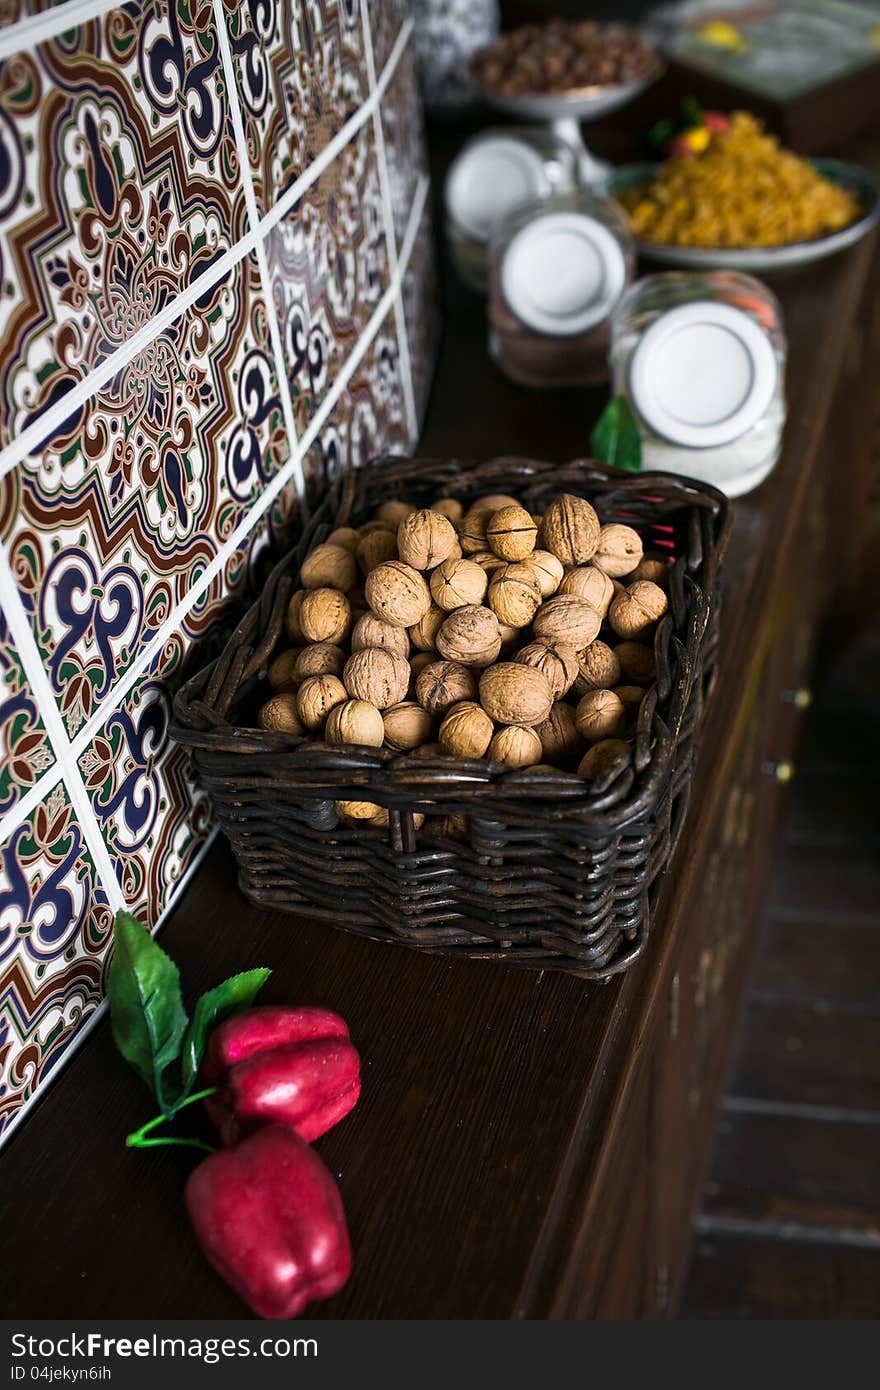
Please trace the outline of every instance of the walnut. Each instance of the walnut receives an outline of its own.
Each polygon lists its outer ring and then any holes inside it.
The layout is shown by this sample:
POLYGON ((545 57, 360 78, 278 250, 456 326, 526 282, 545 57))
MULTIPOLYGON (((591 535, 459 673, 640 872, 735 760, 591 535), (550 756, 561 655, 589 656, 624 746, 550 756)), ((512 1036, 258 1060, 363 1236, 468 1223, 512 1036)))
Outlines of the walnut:
POLYGON ((412 751, 411 758, 418 759, 440 758, 446 756, 439 742, 431 742, 421 745, 412 751))
POLYGON ((636 710, 644 697, 645 691, 642 687, 633 685, 619 685, 614 688, 613 692, 628 709, 636 710))
POLYGON ((519 506, 504 506, 493 514, 486 528, 486 538, 492 550, 503 559, 515 562, 525 560, 534 550, 537 533, 537 529, 529 513, 519 506))
POLYGON ((463 553, 467 555, 487 548, 486 535, 486 528, 493 514, 492 509, 483 507, 470 509, 463 518, 459 528, 459 540, 463 553))
POLYGON ((368 611, 368 606, 366 600, 364 586, 362 584, 357 586, 349 592, 347 596, 349 601, 353 623, 368 611))
POLYGON ((480 605, 485 596, 488 584, 487 575, 480 565, 468 559, 447 559, 431 574, 430 589, 435 602, 442 610, 449 611, 468 605, 480 605))
POLYGON ((453 560, 458 560, 464 557, 460 542, 457 539, 451 549, 447 558, 453 560))
POLYGON ((626 710, 624 704, 612 690, 591 690, 582 697, 577 707, 575 718, 578 730, 590 743, 614 737, 623 732, 626 722, 626 710))
POLYGON ((353 744, 372 747, 381 747, 384 741, 385 733, 382 714, 373 704, 357 699, 349 699, 333 708, 328 715, 324 732, 325 741, 332 744, 353 744))
POLYGON ((409 683, 410 669, 406 660, 384 648, 366 648, 352 654, 344 667, 342 680, 349 695, 353 698, 363 700, 383 710, 405 699, 409 683))
POLYGON ((374 519, 391 525, 396 529, 405 518, 417 509, 411 504, 398 499, 390 499, 378 506, 374 514, 374 519))
MULTIPOLYGON (((654 681, 656 674, 656 666, 653 650, 645 644, 635 641, 623 641, 614 650, 620 666, 620 672, 630 684, 649 685, 654 681)), ((611 681, 610 686, 616 685, 617 681, 611 681)))
POLYGON ((272 661, 267 672, 269 683, 274 691, 295 681, 295 664, 303 648, 299 647, 293 647, 281 653, 272 661))
POLYGON ((578 775, 588 781, 595 781, 608 778, 612 773, 615 777, 629 764, 631 757, 630 746, 624 741, 615 737, 595 743, 585 754, 578 767, 578 775))
POLYGON ((560 765, 566 763, 580 755, 584 747, 584 740, 577 727, 574 710, 563 701, 555 701, 547 718, 534 728, 541 741, 543 758, 547 763, 560 765))
POLYGON ((446 714, 439 731, 439 741, 444 752, 455 756, 469 758, 483 758, 494 734, 493 722, 479 704, 465 701, 458 704, 446 714))
POLYGON ((389 814, 387 810, 372 802, 343 801, 336 801, 334 805, 338 816, 346 823, 353 826, 369 826, 375 828, 387 827, 389 823, 389 814))
POLYGON ((341 642, 348 633, 351 620, 350 604, 346 596, 335 589, 321 588, 306 593, 299 611, 299 619, 304 638, 310 642, 341 642))
POLYGON ((442 608, 433 603, 427 613, 415 624, 409 630, 409 636, 413 644, 420 652, 434 652, 436 645, 436 634, 448 614, 442 608))
POLYGON ((667 610, 668 600, 664 591, 652 581, 638 580, 614 598, 609 611, 609 621, 616 632, 623 638, 630 638, 642 632, 661 617, 667 610))
POLYGON ((259 710, 257 719, 260 728, 271 731, 283 732, 303 737, 305 731, 297 711, 296 696, 292 693, 279 693, 270 698, 259 710))
POLYGON ((505 507, 520 505, 518 499, 506 494, 490 494, 477 499, 473 505, 474 509, 484 509, 493 513, 505 507))
POLYGON ((454 610, 439 629, 437 636, 437 649, 444 658, 471 666, 487 666, 497 659, 501 646, 501 638, 495 614, 487 608, 475 605, 468 605, 454 610))
POLYGON ((374 531, 363 537, 358 544, 356 555, 362 574, 367 575, 379 565, 397 558, 397 535, 383 528, 374 531))
POLYGON ((430 740, 433 730, 433 721, 430 714, 419 704, 412 701, 403 701, 388 708, 383 715, 385 734, 385 740, 389 747, 399 751, 409 751, 430 740))
POLYGON ((602 619, 606 616, 614 594, 613 581, 601 570, 591 565, 570 569, 561 582, 559 593, 574 595, 585 600, 597 611, 602 619))
POLYGON ((396 536, 399 522, 394 523, 384 520, 379 520, 374 518, 362 524, 357 528, 359 536, 363 538, 369 535, 379 532, 384 532, 393 535, 396 542, 396 536))
POLYGON ((305 678, 297 694, 297 713, 302 724, 306 729, 313 731, 320 727, 331 710, 336 706, 345 702, 348 697, 346 688, 338 678, 332 675, 316 675, 305 678))
POLYGON ((656 556, 646 555, 636 568, 632 571, 629 577, 630 583, 640 580, 648 580, 653 582, 663 589, 668 589, 669 583, 670 568, 667 561, 656 556))
POLYGON ((301 567, 300 578, 302 585, 307 589, 334 588, 346 593, 354 587, 357 577, 357 569, 355 560, 350 551, 342 547, 325 543, 314 548, 304 559, 301 567))
POLYGON ((492 575, 499 570, 505 568, 508 563, 491 550, 487 549, 475 552, 470 555, 469 559, 480 566, 491 580, 492 575))
POLYGON ((534 629, 535 635, 549 641, 560 641, 570 644, 580 651, 595 639, 601 627, 602 617, 590 604, 574 595, 557 595, 540 608, 534 619, 534 629))
POLYGON ((429 611, 431 604, 431 595, 423 576, 415 569, 399 561, 389 561, 372 570, 367 577, 365 586, 367 600, 375 615, 395 626, 408 628, 416 624, 429 611))
POLYGON ((436 660, 436 651, 421 651, 414 654, 410 660, 410 681, 408 689, 408 695, 414 695, 418 676, 425 667, 436 660))
POLYGON ((353 629, 351 639, 351 652, 368 648, 382 647, 404 658, 408 658, 410 647, 410 639, 406 629, 391 625, 367 611, 358 619, 353 629))
POLYGON ((522 630, 510 624, 503 623, 499 621, 499 632, 501 639, 501 652, 503 653, 518 646, 522 636, 522 630))
POLYGON ((533 568, 524 564, 507 565, 494 575, 489 585, 488 602, 499 621, 511 626, 521 628, 529 625, 533 620, 541 602, 541 591, 538 577, 533 568))
POLYGON ((426 827, 432 833, 442 837, 460 841, 466 841, 469 834, 470 818, 463 815, 450 815, 430 819, 426 827))
POLYGON ((598 542, 600 527, 598 516, 590 503, 583 499, 569 494, 563 494, 553 502, 544 515, 542 529, 542 544, 566 566, 585 564, 593 556, 598 542))
POLYGON ((601 640, 597 640, 578 653, 578 665, 579 669, 574 688, 577 694, 582 695, 591 689, 611 689, 621 678, 621 668, 616 652, 601 640))
POLYGON ((531 728, 520 726, 509 726, 499 730, 493 737, 489 745, 487 756, 490 761, 501 763, 514 768, 522 768, 538 763, 542 755, 542 747, 540 738, 531 728))
POLYGON ((572 686, 579 672, 577 650, 569 644, 560 642, 535 641, 522 648, 515 658, 516 662, 532 667, 540 671, 548 681, 554 699, 561 699, 572 686))
POLYGON ((418 701, 430 715, 437 715, 445 712, 453 705, 462 701, 472 701, 476 699, 478 691, 477 679, 468 667, 456 661, 433 661, 420 672, 416 681, 416 693, 418 701))
POLYGON ((513 662, 501 662, 483 671, 479 684, 480 701, 484 709, 493 721, 501 724, 531 726, 542 722, 548 715, 553 703, 553 694, 546 676, 534 667, 513 662))
POLYGON ((557 592, 563 580, 564 570, 562 563, 551 552, 544 550, 534 550, 526 562, 536 573, 540 585, 542 598, 547 599, 557 592))
POLYGON ((397 535, 398 553, 401 561, 420 571, 431 570, 447 558, 457 542, 456 530, 446 517, 429 510, 420 510, 412 513, 401 522, 397 535))
POLYGON ((329 675, 340 676, 347 658, 342 648, 332 642, 319 642, 303 648, 297 660, 295 670, 295 680, 301 681, 312 675, 329 675))
POLYGON ((326 543, 339 546, 347 550, 352 554, 356 552, 360 539, 359 531, 351 527, 338 527, 328 535, 326 543))
POLYGON ((464 509, 462 504, 459 500, 452 498, 441 498, 432 503, 431 509, 448 518, 453 524, 457 524, 462 518, 464 514, 464 509))
POLYGON ((288 604, 285 620, 285 631, 290 640, 295 643, 300 643, 304 641, 305 637, 301 626, 300 617, 301 608, 306 595, 305 590, 300 589, 293 594, 288 604))
POLYGON ((610 576, 619 577, 630 574, 643 559, 643 547, 640 535, 631 527, 620 524, 608 524, 601 526, 597 547, 592 559, 593 564, 610 576))

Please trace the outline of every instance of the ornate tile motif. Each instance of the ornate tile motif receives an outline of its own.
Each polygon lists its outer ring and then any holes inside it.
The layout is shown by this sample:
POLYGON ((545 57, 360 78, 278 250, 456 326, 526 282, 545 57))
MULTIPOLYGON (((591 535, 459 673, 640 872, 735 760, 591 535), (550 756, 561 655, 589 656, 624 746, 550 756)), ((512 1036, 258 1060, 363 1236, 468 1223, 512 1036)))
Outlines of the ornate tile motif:
POLYGON ((102 995, 103 962, 112 926, 112 915, 63 784, 58 784, 0 847, 0 1133, 54 1067, 87 1016, 97 1007, 102 995))
POLYGON ((396 41, 401 27, 408 14, 410 0, 367 0, 376 75, 380 76, 396 41))
POLYGON ((401 248, 414 195, 420 176, 426 173, 427 165, 422 112, 414 51, 410 43, 401 57, 381 102, 381 113, 397 249, 401 248))
POLYGON ((10 637, 5 616, 0 609, 0 817, 10 811, 23 793, 27 792, 53 764, 55 760, 36 701, 10 637))
POLYGON ((403 282, 402 293, 417 420, 421 424, 424 419, 438 349, 440 324, 440 299, 436 268, 435 245, 429 198, 426 202, 403 282))
POLYGON ((288 446, 272 361, 255 256, 247 257, 143 350, 77 414, 0 482, 0 533, 7 542, 15 576, 69 735, 73 737, 196 581, 287 456, 288 446))
POLYGON ((224 0, 257 206, 264 215, 337 134, 365 100, 368 85, 359 0, 224 0))
POLYGON ((266 245, 276 311, 281 331, 298 435, 303 433, 367 324, 389 281, 389 274, 377 156, 372 123, 367 122, 268 236, 266 245))
MULTIPOLYGON (((0 80, 0 444, 7 444, 161 311, 182 288, 204 274, 245 230, 245 209, 209 0, 142 0, 96 18, 2 64, 0 80)), ((66 421, 69 431, 86 427, 80 411, 66 421)))

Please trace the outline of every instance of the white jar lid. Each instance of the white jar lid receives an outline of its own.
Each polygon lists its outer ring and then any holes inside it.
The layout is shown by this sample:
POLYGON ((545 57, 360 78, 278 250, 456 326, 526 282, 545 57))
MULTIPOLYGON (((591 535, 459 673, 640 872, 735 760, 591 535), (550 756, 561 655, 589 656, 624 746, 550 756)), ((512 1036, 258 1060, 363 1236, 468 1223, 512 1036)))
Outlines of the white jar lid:
POLYGON ((631 402, 649 429, 668 441, 696 449, 726 444, 747 432, 767 410, 777 389, 779 368, 773 346, 763 329, 744 311, 715 301, 695 301, 669 310, 654 321, 639 340, 630 359, 628 377, 631 402))
POLYGON ((620 243, 603 223, 585 213, 572 210, 548 212, 533 219, 515 235, 507 247, 500 267, 501 289, 510 308, 528 327, 551 336, 570 336, 585 332, 609 317, 624 288, 626 279, 626 262, 620 243))
POLYGON ((513 136, 489 136, 473 141, 462 151, 451 166, 445 183, 445 201, 448 215, 466 234, 483 243, 488 242, 498 221, 518 208, 549 195, 552 189, 542 156, 533 146, 513 136))

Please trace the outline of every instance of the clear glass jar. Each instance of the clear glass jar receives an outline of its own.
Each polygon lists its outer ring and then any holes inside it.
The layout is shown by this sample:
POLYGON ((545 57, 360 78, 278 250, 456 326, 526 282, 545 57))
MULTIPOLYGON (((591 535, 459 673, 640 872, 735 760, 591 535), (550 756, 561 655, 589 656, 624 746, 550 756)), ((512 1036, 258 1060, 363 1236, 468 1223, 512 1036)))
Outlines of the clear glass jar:
POLYGON ((642 431, 643 468, 684 475, 716 486, 730 497, 738 497, 758 486, 773 469, 780 452, 785 416, 784 383, 786 341, 780 304, 770 290, 754 277, 730 271, 699 273, 668 272, 651 275, 635 283, 620 300, 613 317, 611 359, 614 394, 626 396, 642 431))
POLYGON ((577 183, 577 158, 574 150, 553 134, 551 127, 495 127, 474 136, 464 146, 448 170, 444 188, 447 233, 454 262, 464 282, 482 294, 488 289, 489 244, 497 225, 519 208, 573 191, 577 183))
POLYGON ((570 195, 548 199, 512 214, 500 225, 492 242, 490 262, 489 352, 506 374, 524 385, 541 386, 592 384, 607 380, 611 315, 634 274, 635 253, 626 218, 617 204, 586 189, 570 195))

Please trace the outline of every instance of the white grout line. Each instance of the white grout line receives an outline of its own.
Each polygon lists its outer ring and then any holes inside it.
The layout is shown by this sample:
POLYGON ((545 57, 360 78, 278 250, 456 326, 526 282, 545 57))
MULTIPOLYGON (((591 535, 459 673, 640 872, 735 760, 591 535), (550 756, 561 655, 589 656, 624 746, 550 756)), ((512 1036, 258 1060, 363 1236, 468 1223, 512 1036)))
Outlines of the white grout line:
POLYGON ((62 32, 76 27, 119 5, 120 0, 67 0, 67 3, 61 4, 41 14, 24 18, 5 27, 0 33, 0 61, 27 48, 33 48, 62 32))
POLYGON ((53 764, 28 790, 20 796, 12 807, 0 817, 0 847, 4 844, 9 836, 29 815, 63 777, 63 770, 57 759, 53 764))

